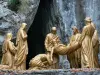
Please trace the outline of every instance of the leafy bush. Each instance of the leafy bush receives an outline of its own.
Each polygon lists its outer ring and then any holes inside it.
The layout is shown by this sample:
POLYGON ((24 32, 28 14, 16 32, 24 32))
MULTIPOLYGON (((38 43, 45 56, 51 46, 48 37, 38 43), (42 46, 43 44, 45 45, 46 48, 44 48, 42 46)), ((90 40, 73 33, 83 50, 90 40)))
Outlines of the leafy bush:
POLYGON ((18 9, 19 3, 20 5, 20 0, 8 0, 8 8, 12 10, 13 11, 17 11, 18 9))

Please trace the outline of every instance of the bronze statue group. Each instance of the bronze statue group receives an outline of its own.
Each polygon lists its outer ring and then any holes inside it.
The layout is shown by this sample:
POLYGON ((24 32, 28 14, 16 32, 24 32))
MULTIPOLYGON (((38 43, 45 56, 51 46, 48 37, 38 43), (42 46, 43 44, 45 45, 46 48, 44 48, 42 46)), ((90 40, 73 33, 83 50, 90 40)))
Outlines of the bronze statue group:
MULTIPOLYGON (((57 34, 57 30, 56 27, 52 27, 51 30, 52 31, 48 34, 47 35, 45 39, 45 45, 46 53, 44 54, 39 54, 32 58, 29 63, 29 70, 34 70, 55 69, 59 69, 59 55, 67 55, 68 59, 70 63, 70 67, 73 68, 99 68, 98 56, 99 50, 99 40, 97 31, 94 24, 91 19, 90 17, 86 17, 85 21, 86 23, 82 31, 82 33, 79 32, 78 28, 74 26, 72 27, 73 33, 73 34, 70 38, 70 42, 66 45, 62 44, 57 34)), ((11 40, 12 40, 12 33, 7 33, 7 34, 4 41, 2 48, 2 52, 3 54, 1 63, 0 68, 1 69, 5 69, 22 70, 26 70, 26 60, 28 52, 27 37, 28 37, 25 30, 27 24, 23 22, 19 30, 18 31, 16 38, 16 48, 11 40)))

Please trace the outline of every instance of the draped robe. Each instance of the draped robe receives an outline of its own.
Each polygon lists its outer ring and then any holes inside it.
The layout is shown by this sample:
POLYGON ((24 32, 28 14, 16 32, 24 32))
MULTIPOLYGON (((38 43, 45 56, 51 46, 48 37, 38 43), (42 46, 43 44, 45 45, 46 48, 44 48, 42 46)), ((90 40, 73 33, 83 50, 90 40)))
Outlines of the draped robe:
MULTIPOLYGON (((77 68, 81 68, 81 52, 82 48, 81 47, 75 51, 75 59, 77 66, 77 68)), ((75 41, 78 42, 81 37, 81 34, 79 33, 78 32, 75 36, 75 41)))
MULTIPOLYGON (((77 49, 76 51, 69 54, 68 55, 68 59, 70 63, 70 67, 73 68, 80 68, 81 62, 81 48, 77 49)), ((74 45, 74 43, 78 42, 81 36, 81 34, 79 33, 74 34, 76 35, 72 35, 72 37, 71 37, 69 45, 72 46, 70 45, 74 45)))
MULTIPOLYGON (((3 54, 1 62, 2 65, 8 65, 9 67, 9 69, 13 69, 14 65, 14 59, 15 51, 15 47, 13 43, 14 42, 12 42, 9 40, 5 39, 4 44, 3 42, 2 50, 3 54)), ((0 68, 1 68, 1 67, 0 66, 0 68)))
POLYGON ((90 68, 94 68, 94 60, 93 47, 92 38, 95 30, 93 26, 91 24, 89 25, 84 26, 82 33, 81 39, 82 43, 82 47, 81 56, 81 64, 82 68, 88 68, 86 67, 90 68))
MULTIPOLYGON (((72 68, 76 68, 77 66, 77 64, 75 60, 75 52, 73 52, 67 55, 67 56, 70 63, 70 67, 72 68)), ((68 46, 71 46, 73 41, 75 41, 75 35, 72 35, 70 39, 70 44, 69 42, 68 46)))
MULTIPOLYGON (((59 43, 60 41, 59 37, 55 34, 50 33, 48 34, 47 35, 45 41, 45 47, 47 51, 48 52, 52 52, 50 51, 54 48, 55 44, 55 43, 59 43)), ((60 55, 54 54, 53 55, 53 64, 52 68, 58 69, 56 68, 58 68, 59 56, 60 55)))
POLYGON ((94 58, 95 68, 99 68, 99 64, 98 60, 99 62, 98 58, 99 48, 99 39, 98 34, 96 29, 92 38, 93 46, 94 52, 94 56, 95 60, 94 58))
POLYGON ((25 31, 21 29, 20 28, 17 34, 16 45, 17 43, 17 51, 15 57, 15 63, 16 69, 21 70, 25 70, 26 68, 26 57, 28 53, 28 49, 27 40, 27 35, 25 31))
POLYGON ((31 70, 35 70, 40 69, 38 70, 46 69, 50 69, 50 67, 49 67, 51 64, 50 60, 49 55, 45 54, 39 54, 37 55, 33 58, 31 59, 29 64, 30 66, 29 70, 30 69, 31 70))

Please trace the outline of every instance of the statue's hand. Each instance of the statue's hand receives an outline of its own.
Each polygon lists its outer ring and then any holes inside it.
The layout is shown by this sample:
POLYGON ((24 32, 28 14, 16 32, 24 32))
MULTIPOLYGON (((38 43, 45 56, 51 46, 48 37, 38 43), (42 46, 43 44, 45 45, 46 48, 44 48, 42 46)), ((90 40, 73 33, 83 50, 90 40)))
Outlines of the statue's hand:
POLYGON ((53 64, 53 59, 51 57, 51 61, 53 64))
POLYGON ((78 43, 80 47, 82 46, 82 42, 80 40, 78 43))
POLYGON ((17 47, 15 47, 15 51, 17 51, 17 47))
POLYGON ((14 45, 14 43, 12 41, 12 45, 14 45))
POLYGON ((14 59, 16 62, 17 58, 16 55, 14 59))
POLYGON ((43 68, 47 68, 46 67, 43 63, 42 66, 43 68))

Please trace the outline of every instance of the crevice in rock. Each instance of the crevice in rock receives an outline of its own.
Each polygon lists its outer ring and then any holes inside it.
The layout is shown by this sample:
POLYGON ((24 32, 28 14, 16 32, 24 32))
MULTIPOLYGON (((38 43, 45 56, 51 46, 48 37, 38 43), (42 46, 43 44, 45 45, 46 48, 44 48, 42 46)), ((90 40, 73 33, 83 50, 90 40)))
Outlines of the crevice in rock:
POLYGON ((46 27, 45 27, 48 21, 49 21, 49 17, 46 15, 49 15, 48 11, 51 11, 47 8, 50 8, 50 5, 52 0, 40 0, 40 3, 36 14, 33 22, 28 31, 28 40, 27 38, 28 42, 29 54, 28 53, 27 60, 27 68, 29 68, 29 62, 32 58, 38 54, 45 53, 45 48, 44 43, 45 37, 44 32, 43 32, 46 27))
POLYGON ((21 3, 20 4, 20 0, 8 0, 8 8, 12 10, 13 11, 17 12, 18 11, 18 7, 21 3))

